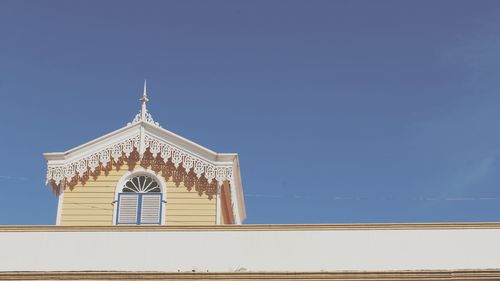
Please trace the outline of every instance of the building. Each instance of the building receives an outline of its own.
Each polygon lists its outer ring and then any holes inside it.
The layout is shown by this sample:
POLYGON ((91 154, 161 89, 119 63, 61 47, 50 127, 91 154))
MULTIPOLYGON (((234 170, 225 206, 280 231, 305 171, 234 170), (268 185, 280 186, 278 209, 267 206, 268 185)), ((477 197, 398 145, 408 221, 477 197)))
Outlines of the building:
POLYGON ((134 119, 124 127, 111 133, 65 152, 44 154, 47 161, 47 182, 59 196, 59 203, 57 215, 57 225, 67 226, 74 225, 99 225, 106 226, 126 224, 143 225, 196 225, 241 224, 245 217, 245 208, 238 159, 238 155, 233 153, 217 153, 162 128, 152 117, 147 108, 148 99, 145 84, 141 104, 141 109, 134 119))
POLYGON ((44 154, 47 161, 47 181, 59 199, 56 226, 0 226, 0 280, 267 280, 500 280, 500 223, 376 224, 320 225, 243 225, 246 215, 238 155, 231 153, 216 153, 160 127, 147 110, 148 97, 145 84, 139 114, 124 127, 66 152, 44 154))

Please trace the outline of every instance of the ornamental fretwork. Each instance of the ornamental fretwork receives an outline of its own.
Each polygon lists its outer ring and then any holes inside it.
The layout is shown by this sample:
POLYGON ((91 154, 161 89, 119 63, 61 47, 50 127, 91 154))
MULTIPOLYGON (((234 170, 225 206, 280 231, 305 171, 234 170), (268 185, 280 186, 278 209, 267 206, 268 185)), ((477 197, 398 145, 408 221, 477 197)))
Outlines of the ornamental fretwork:
POLYGON ((102 174, 106 175, 113 169, 121 169, 125 164, 131 171, 138 165, 161 174, 167 180, 171 180, 178 186, 183 182, 188 190, 194 189, 200 194, 206 193, 210 197, 216 194, 217 185, 227 181, 231 182, 233 174, 231 165, 219 165, 211 163, 191 153, 164 141, 145 134, 144 139, 144 153, 139 153, 141 136, 137 135, 124 141, 109 146, 97 152, 66 164, 58 165, 49 165, 47 172, 47 184, 51 185, 56 193, 62 188, 73 188, 79 183, 85 184, 90 179, 95 179, 102 174))

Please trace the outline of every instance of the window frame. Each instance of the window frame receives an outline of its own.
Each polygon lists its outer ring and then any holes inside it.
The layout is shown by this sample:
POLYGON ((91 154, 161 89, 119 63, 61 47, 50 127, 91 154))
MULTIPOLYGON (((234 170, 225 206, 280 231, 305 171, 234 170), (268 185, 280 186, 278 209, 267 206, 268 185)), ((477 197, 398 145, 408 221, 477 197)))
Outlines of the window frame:
MULTIPOLYGON (((160 223, 140 223, 139 225, 165 225, 166 202, 167 202, 166 182, 162 176, 157 174, 153 171, 141 167, 125 173, 120 179, 117 184, 115 188, 114 204, 113 213, 113 219, 112 223, 116 226, 123 225, 138 225, 137 221, 140 221, 140 217, 138 215, 136 223, 122 223, 118 224, 119 198, 121 193, 134 194, 161 194, 160 209, 160 223), (122 192, 124 186, 127 181, 136 176, 145 176, 153 178, 158 184, 160 188, 160 192, 138 193, 122 192)), ((138 199, 138 214, 140 214, 139 208, 141 208, 142 202, 142 197, 138 199)))

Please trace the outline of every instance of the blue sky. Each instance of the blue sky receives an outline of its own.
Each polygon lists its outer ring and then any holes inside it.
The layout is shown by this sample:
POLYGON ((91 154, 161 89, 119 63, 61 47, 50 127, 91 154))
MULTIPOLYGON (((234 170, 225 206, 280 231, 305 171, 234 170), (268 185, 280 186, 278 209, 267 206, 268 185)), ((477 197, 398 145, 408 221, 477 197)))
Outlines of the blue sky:
POLYGON ((0 170, 0 224, 51 224, 55 222, 56 198, 44 184, 45 162, 41 153, 67 150, 125 125, 138 111, 143 79, 147 78, 151 102, 148 108, 163 127, 218 152, 238 152, 240 156, 249 223, 360 223, 383 222, 500 221, 500 1, 490 1, 0 1, 0 117, 1 121, 0 170))

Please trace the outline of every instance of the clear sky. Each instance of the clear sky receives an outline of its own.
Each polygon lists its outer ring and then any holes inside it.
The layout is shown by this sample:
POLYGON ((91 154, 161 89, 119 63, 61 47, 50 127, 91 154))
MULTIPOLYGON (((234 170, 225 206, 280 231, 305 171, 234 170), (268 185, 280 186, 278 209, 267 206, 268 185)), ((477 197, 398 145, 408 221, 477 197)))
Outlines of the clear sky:
POLYGON ((41 153, 64 151, 124 126, 138 111, 143 79, 148 79, 150 113, 163 127, 218 152, 238 152, 240 157, 248 218, 247 223, 345 223, 465 221, 500 221, 500 1, 8 1, 0 1, 0 156, 0 224, 55 224, 56 198, 45 184, 45 162, 41 153))

